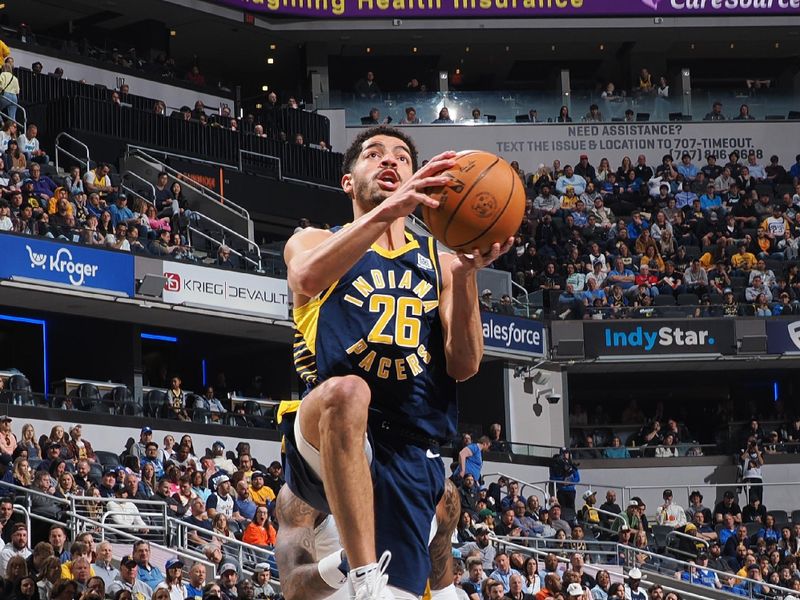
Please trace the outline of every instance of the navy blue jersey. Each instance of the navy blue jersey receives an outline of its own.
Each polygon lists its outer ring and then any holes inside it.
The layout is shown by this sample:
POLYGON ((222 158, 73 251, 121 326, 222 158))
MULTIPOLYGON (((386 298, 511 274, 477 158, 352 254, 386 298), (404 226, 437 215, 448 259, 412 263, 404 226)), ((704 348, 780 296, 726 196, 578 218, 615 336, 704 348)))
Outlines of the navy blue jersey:
POLYGON ((344 276, 306 304, 294 309, 295 333, 294 358, 297 371, 310 389, 329 378, 353 374, 362 377, 368 384, 372 393, 372 407, 377 408, 393 424, 441 441, 456 434, 457 416, 455 381, 447 375, 442 324, 439 311, 439 298, 441 291, 441 272, 435 239, 426 237, 416 237, 406 231, 407 244, 391 252, 374 244, 344 276))

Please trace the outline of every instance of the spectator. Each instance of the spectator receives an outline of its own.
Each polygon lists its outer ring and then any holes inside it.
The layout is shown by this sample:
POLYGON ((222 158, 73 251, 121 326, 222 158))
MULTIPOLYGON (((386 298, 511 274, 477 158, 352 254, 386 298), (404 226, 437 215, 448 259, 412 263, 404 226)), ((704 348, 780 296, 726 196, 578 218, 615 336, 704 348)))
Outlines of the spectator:
POLYGON ((556 119, 556 122, 562 123, 573 122, 569 114, 569 110, 566 105, 562 105, 560 109, 559 108, 559 113, 556 119))
POLYGON ((84 176, 84 182, 86 191, 90 193, 97 193, 101 199, 110 203, 114 202, 113 194, 118 193, 118 188, 112 185, 109 175, 110 171, 109 164, 101 163, 94 169, 87 170, 84 176))
POLYGON ((587 182, 582 176, 575 174, 575 173, 571 165, 566 165, 564 168, 564 174, 558 178, 556 185, 556 189, 559 194, 565 195, 567 191, 567 186, 572 186, 574 192, 578 197, 585 192, 587 182))
POLYGON ((372 71, 368 71, 364 78, 358 80, 354 87, 354 91, 357 97, 365 99, 375 99, 380 97, 381 91, 372 71))
POLYGON ((144 598, 151 598, 153 594, 152 588, 138 577, 138 562, 129 555, 125 555, 120 561, 120 573, 117 579, 108 587, 107 591, 108 595, 115 597, 120 590, 125 590, 135 597, 144 598))
POLYGON ((444 107, 439 110, 438 117, 431 123, 436 124, 452 124, 453 122, 449 114, 449 111, 447 107, 444 107))
MULTIPOLYGON (((461 549, 462 555, 468 555, 475 552, 480 556, 480 563, 484 571, 494 568, 494 560, 497 552, 494 546, 490 543, 489 536, 489 528, 483 523, 478 523, 475 527, 475 541, 464 544, 461 549)), ((469 574, 472 575, 471 569, 469 574)))
POLYGON ((16 523, 12 529, 10 541, 0 551, 0 573, 6 573, 11 558, 17 556, 26 559, 32 554, 28 546, 28 532, 25 523, 16 523))
POLYGON ((160 589, 168 590, 170 600, 175 600, 184 599, 187 597, 182 580, 182 570, 185 564, 179 558, 173 558, 166 561, 165 566, 165 576, 164 580, 157 584, 154 589, 156 591, 160 589))
POLYGON ((482 453, 488 451, 491 445, 491 440, 486 436, 482 436, 477 443, 473 443, 466 446, 459 452, 459 477, 463 478, 468 474, 472 475, 476 482, 481 482, 481 470, 483 461, 482 457, 482 453))
POLYGON ((113 583, 120 575, 120 571, 112 564, 113 554, 113 549, 111 545, 108 541, 102 541, 97 548, 97 558, 93 565, 93 570, 97 576, 101 578, 105 585, 106 589, 110 588, 113 583))
POLYGON ((41 166, 37 163, 32 163, 29 168, 30 175, 29 179, 25 179, 25 183, 32 182, 32 193, 38 198, 46 202, 52 197, 58 187, 55 183, 49 176, 41 174, 41 166))
POLYGON ((668 526, 673 528, 684 526, 687 522, 685 511, 681 506, 673 502, 673 497, 672 490, 666 489, 663 493, 664 502, 658 510, 657 519, 657 524, 668 526))
POLYGON ((19 81, 13 72, 14 64, 14 58, 8 55, 4 60, 2 68, 0 71, 0 110, 7 115, 11 121, 15 121, 17 114, 17 107, 19 102, 20 86, 19 81))
POLYGON ((237 589, 238 577, 238 568, 232 563, 224 563, 219 571, 219 580, 218 582, 222 592, 221 600, 238 600, 238 593, 237 589))
POLYGON ((243 534, 242 539, 246 543, 257 546, 268 548, 274 547, 276 539, 276 532, 268 518, 268 512, 266 507, 258 507, 255 512, 253 519, 246 527, 243 534))
POLYGON ((65 444, 69 455, 75 463, 82 460, 87 460, 90 464, 96 462, 96 456, 91 444, 82 438, 82 425, 76 424, 69 429, 70 440, 65 444))
MULTIPOLYGON (((19 136, 17 140, 19 148, 29 161, 45 164, 49 163, 49 158, 45 152, 40 147, 38 136, 38 128, 35 124, 29 123, 25 133, 19 136)), ((0 85, 2 85, 2 75, 0 72, 0 85)), ((69 193, 75 193, 71 191, 69 193)))
POLYGON ((417 115, 416 109, 413 107, 405 107, 405 118, 401 119, 400 124, 421 124, 421 119, 417 115))
POLYGON ((189 579, 185 586, 187 599, 202 597, 203 593, 203 588, 206 583, 206 566, 199 562, 196 562, 189 571, 189 579))
POLYGON ((704 116, 704 120, 709 121, 721 121, 727 119, 722 112, 722 103, 718 101, 715 101, 712 106, 712 110, 704 116))

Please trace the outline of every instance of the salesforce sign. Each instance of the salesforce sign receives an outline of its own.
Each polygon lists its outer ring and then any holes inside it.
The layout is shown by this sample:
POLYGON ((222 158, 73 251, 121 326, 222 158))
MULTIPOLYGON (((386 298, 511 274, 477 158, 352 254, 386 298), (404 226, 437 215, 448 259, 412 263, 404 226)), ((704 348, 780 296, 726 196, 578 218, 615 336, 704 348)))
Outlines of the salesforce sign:
POLYGON ((0 279, 28 279, 80 289, 98 290, 131 296, 134 294, 134 258, 130 253, 104 250, 78 245, 62 243, 43 238, 1 234, 0 242, 0 279))
POLYGON ((533 356, 543 356, 545 352, 544 337, 544 328, 541 322, 493 313, 481 312, 484 343, 486 350, 510 354, 523 354, 533 356))
POLYGON ((735 337, 734 324, 731 320, 721 319, 689 319, 677 321, 628 321, 590 322, 584 323, 584 345, 586 357, 640 355, 717 354, 733 354, 735 350, 735 337))

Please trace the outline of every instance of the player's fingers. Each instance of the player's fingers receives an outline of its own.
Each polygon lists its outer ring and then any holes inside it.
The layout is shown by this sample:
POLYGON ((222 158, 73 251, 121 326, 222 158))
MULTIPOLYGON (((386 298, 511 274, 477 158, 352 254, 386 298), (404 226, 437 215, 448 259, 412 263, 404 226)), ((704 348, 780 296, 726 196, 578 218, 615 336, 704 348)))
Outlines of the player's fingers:
POLYGON ((423 167, 418 170, 415 175, 416 178, 421 178, 435 175, 453 167, 456 165, 456 161, 452 158, 444 158, 432 160, 423 167))
POLYGON ((439 201, 434 199, 427 195, 423 193, 415 193, 413 196, 416 201, 420 204, 433 208, 438 208, 440 204, 439 201))
POLYGON ((452 150, 448 150, 436 155, 430 159, 429 163, 432 162, 441 160, 446 159, 451 159, 456 156, 456 152, 452 150))
POLYGON ((445 176, 432 176, 430 177, 426 177, 414 182, 413 186, 415 190, 419 191, 429 187, 443 186, 450 182, 452 178, 445 176))

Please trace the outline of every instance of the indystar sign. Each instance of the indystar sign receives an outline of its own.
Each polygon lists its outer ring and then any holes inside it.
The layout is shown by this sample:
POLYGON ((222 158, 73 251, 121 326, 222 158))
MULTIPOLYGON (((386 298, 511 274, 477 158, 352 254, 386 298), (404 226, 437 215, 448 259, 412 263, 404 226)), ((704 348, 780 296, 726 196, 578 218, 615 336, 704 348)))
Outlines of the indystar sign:
POLYGON ((704 354, 729 354, 735 351, 734 327, 732 321, 721 319, 699 319, 695 321, 653 321, 643 322, 618 321, 603 323, 584 323, 584 344, 586 357, 625 355, 704 354))

